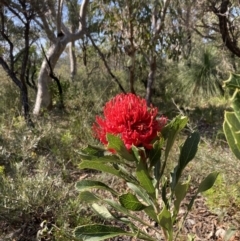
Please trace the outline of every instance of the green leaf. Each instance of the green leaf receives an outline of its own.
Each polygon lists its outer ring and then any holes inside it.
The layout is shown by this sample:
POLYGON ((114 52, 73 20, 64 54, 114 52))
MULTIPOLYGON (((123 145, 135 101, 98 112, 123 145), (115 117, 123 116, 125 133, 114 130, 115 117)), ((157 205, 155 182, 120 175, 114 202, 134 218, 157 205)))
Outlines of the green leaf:
POLYGON ((224 132, 228 143, 230 148, 234 154, 239 160, 240 158, 240 123, 234 112, 229 112, 225 111, 223 127, 224 132))
POLYGON ((152 182, 146 169, 145 164, 143 160, 140 160, 138 164, 137 165, 136 175, 138 180, 140 184, 146 191, 151 197, 155 198, 155 189, 152 182))
POLYGON ((169 202, 167 195, 167 191, 168 181, 166 177, 165 176, 162 180, 162 185, 161 196, 164 203, 166 207, 170 207, 169 206, 168 200, 169 202))
POLYGON ((180 116, 175 117, 169 124, 164 127, 161 133, 162 133, 165 139, 167 138, 167 142, 165 150, 165 161, 167 160, 169 153, 172 147, 177 135, 186 125, 188 121, 188 119, 186 116, 182 116, 178 115, 180 116))
POLYGON ((226 87, 232 89, 240 89, 240 76, 239 74, 231 73, 230 72, 230 76, 228 80, 224 81, 223 82, 223 87, 226 87))
POLYGON ((193 132, 186 140, 181 150, 179 159, 178 164, 175 168, 173 173, 171 174, 172 176, 172 181, 171 186, 172 190, 174 190, 181 176, 182 172, 188 163, 195 157, 198 147, 199 142, 200 140, 200 136, 198 132, 193 132))
POLYGON ((155 188, 159 189, 159 185, 161 178, 161 163, 160 161, 156 163, 154 167, 154 176, 156 180, 155 188))
POLYGON ((206 191, 211 188, 214 184, 216 180, 218 175, 219 175, 219 172, 215 171, 215 172, 210 173, 200 184, 198 188, 197 193, 205 192, 206 191))
MULTIPOLYGON (((110 212, 105 206, 99 205, 95 203, 91 205, 93 206, 92 207, 95 212, 101 217, 108 220, 110 219, 111 220, 117 220, 121 222, 126 224, 130 224, 134 226, 128 218, 122 217, 117 217, 115 216, 111 213, 110 212)), ((108 201, 104 200, 101 200, 107 204, 105 205, 109 205, 108 199, 108 201)), ((128 212, 126 209, 125 212, 122 208, 120 212, 123 211, 122 213, 128 212)), ((114 205, 110 205, 110 206, 114 207, 114 205)), ((114 209, 118 210, 117 208, 114 209)), ((117 205, 119 205, 121 207, 118 203, 117 205)), ((110 203, 112 204, 112 202, 110 203)))
POLYGON ((89 145, 81 151, 83 154, 97 157, 101 157, 105 155, 104 154, 106 153, 106 150, 102 148, 95 146, 89 145))
POLYGON ((240 128, 239 130, 240 124, 240 75, 238 74, 231 73, 229 79, 226 81, 224 81, 224 87, 226 87, 230 89, 230 93, 234 93, 230 99, 231 103, 231 107, 233 108, 234 112, 225 112, 224 119, 223 127, 226 138, 230 147, 232 151, 239 160, 240 158, 240 128))
POLYGON ((232 104, 233 109, 236 116, 238 120, 239 123, 240 121, 240 89, 236 89, 236 91, 234 93, 233 97, 231 98, 232 104))
POLYGON ((173 237, 173 224, 170 211, 168 210, 167 209, 165 205, 163 209, 158 216, 159 225, 165 230, 166 230, 169 236, 169 239, 167 240, 171 241, 173 237))
POLYGON ((137 195, 143 200, 146 204, 151 205, 153 204, 149 197, 149 196, 145 190, 141 187, 140 186, 136 186, 136 185, 130 182, 127 182, 128 187, 137 195))
POLYGON ((157 223, 158 223, 158 219, 154 209, 153 206, 149 206, 145 208, 144 211, 147 215, 157 223))
POLYGON ((107 155, 99 157, 91 155, 85 154, 81 152, 78 152, 78 153, 80 156, 83 162, 84 161, 88 160, 95 161, 101 161, 103 163, 125 163, 121 160, 120 160, 118 156, 114 155, 107 155))
POLYGON ((132 151, 137 161, 139 162, 141 159, 140 151, 143 151, 145 154, 145 152, 144 148, 140 148, 135 146, 132 146, 132 151))
POLYGON ((93 206, 92 207, 95 212, 101 217, 108 220, 111 219, 109 220, 114 220, 115 218, 109 211, 105 206, 99 205, 95 203, 91 205, 93 206))
POLYGON ((83 161, 79 164, 79 168, 82 169, 91 169, 100 171, 112 174, 116 176, 121 177, 120 172, 113 167, 105 164, 103 162, 99 161, 91 161, 85 160, 87 161, 83 161))
POLYGON ((134 162, 135 161, 136 161, 133 155, 131 155, 125 146, 122 140, 117 136, 111 134, 107 134, 108 145, 108 149, 114 149, 120 156, 128 161, 134 162))
POLYGON ((101 189, 109 191, 115 195, 118 195, 118 193, 114 190, 105 184, 99 181, 89 180, 82 180, 76 183, 76 187, 78 190, 79 191, 88 190, 94 188, 101 189))
POLYGON ((177 216, 179 211, 180 205, 182 201, 185 197, 189 188, 191 177, 190 179, 190 175, 187 181, 188 182, 182 183, 178 183, 176 186, 174 191, 175 197, 176 198, 174 202, 174 220, 177 216))
POLYGON ((128 216, 130 216, 129 214, 129 210, 122 206, 118 203, 112 200, 108 199, 104 199, 103 201, 107 204, 109 205, 119 212, 128 216))
MULTIPOLYGON (((150 151, 149 156, 150 163, 150 167, 153 167, 154 166, 161 161, 160 159, 161 157, 161 153, 164 142, 164 140, 162 137, 161 139, 154 142, 153 147, 150 151)), ((160 169, 160 164, 159 166, 159 171, 160 169)))
POLYGON ((133 233, 129 233, 117 227, 111 226, 102 225, 96 224, 92 224, 90 225, 86 225, 77 227, 74 231, 74 236, 85 241, 98 241, 107 239, 122 235, 133 236, 135 235, 133 233))
POLYGON ((199 193, 204 192, 210 189, 214 184, 216 180, 218 175, 219 175, 219 172, 215 172, 217 171, 210 173, 200 184, 196 193, 192 198, 189 203, 188 206, 188 210, 192 210, 191 209, 193 205, 194 201, 199 193))
POLYGON ((126 193, 128 194, 124 194, 119 197, 119 201, 123 207, 124 207, 129 210, 134 211, 140 211, 147 207, 141 203, 137 198, 136 196, 130 193, 126 193))
POLYGON ((198 132, 193 132, 186 140, 182 148, 181 149, 180 157, 179 160, 179 164, 181 169, 184 169, 189 162, 195 157, 198 147, 199 142, 200 140, 200 136, 198 132))
POLYGON ((153 172, 155 180, 155 184, 154 185, 156 189, 159 189, 159 185, 161 177, 161 165, 162 167, 161 159, 162 149, 164 142, 164 138, 161 137, 160 140, 156 141, 153 145, 153 149, 150 150, 149 158, 150 162, 150 170, 153 166, 154 168, 153 172))
MULTIPOLYGON (((103 202, 104 202, 113 208, 120 213, 125 215, 133 220, 143 224, 143 225, 147 226, 150 224, 147 224, 144 220, 128 210, 116 202, 112 200, 108 199, 104 199, 103 202)), ((127 224, 135 231, 140 230, 138 229, 140 228, 135 226, 135 222, 133 222, 129 219, 126 220, 126 218, 119 218, 119 220, 126 223, 127 224)), ((144 240, 148 240, 153 241, 155 240, 147 235, 142 234, 144 233, 141 233, 141 236, 144 235, 143 241, 144 240)), ((136 236, 136 233, 135 234, 136 236)))
POLYGON ((136 178, 136 177, 133 176, 129 170, 128 168, 128 170, 121 165, 113 164, 114 168, 119 171, 120 174, 123 179, 128 182, 138 183, 138 182, 136 178))
POLYGON ((79 168, 82 169, 91 169, 101 171, 107 173, 109 173, 125 180, 125 181, 134 182, 138 182, 135 180, 137 179, 133 177, 130 172, 126 172, 122 166, 116 164, 110 165, 108 165, 100 161, 87 160, 83 160, 79 165, 79 168))
POLYGON ((100 199, 98 196, 88 191, 85 191, 81 192, 79 196, 81 201, 83 202, 90 203, 98 202, 100 199))

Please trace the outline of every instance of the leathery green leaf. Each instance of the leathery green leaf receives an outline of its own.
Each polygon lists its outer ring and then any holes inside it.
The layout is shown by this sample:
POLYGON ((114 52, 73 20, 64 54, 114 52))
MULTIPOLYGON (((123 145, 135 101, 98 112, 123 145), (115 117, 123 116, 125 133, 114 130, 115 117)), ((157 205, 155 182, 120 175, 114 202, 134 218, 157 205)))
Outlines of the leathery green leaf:
POLYGON ((174 217, 175 219, 179 211, 180 205, 182 201, 185 197, 189 188, 191 177, 190 179, 190 175, 188 179, 185 183, 178 183, 175 188, 174 190, 175 198, 176 198, 174 202, 174 217))
POLYGON ((109 211, 105 206, 96 204, 95 202, 93 205, 92 203, 92 207, 95 212, 101 217, 105 219, 107 219, 114 220, 115 218, 109 211))
POLYGON ((82 180, 78 182, 77 181, 76 186, 77 190, 80 191, 92 189, 94 188, 106 190, 116 195, 118 195, 118 193, 114 190, 105 184, 99 181, 89 180, 82 180))
POLYGON ((119 197, 119 201, 123 207, 124 207, 129 210, 134 211, 140 211, 147 207, 141 203, 137 198, 136 196, 130 193, 126 193, 128 194, 124 194, 119 197))
POLYGON ((224 117, 223 129, 227 140, 230 148, 234 154, 239 160, 240 158, 240 122, 236 116, 234 112, 227 112, 226 110, 224 117))
POLYGON ((90 203, 94 203, 99 201, 100 199, 98 196, 88 191, 85 191, 81 192, 79 196, 80 196, 80 200, 83 202, 90 203))
POLYGON ((107 151, 106 150, 100 147, 89 145, 81 151, 83 154, 97 157, 101 157, 105 155, 103 154, 107 151))
POLYGON ((171 241, 173 238, 173 226, 172 219, 170 211, 165 207, 167 206, 164 206, 163 210, 159 213, 158 217, 158 221, 161 227, 166 231, 167 231, 168 235, 168 240, 171 241))
POLYGON ((137 195, 147 204, 150 205, 152 205, 152 202, 149 196, 145 190, 141 187, 140 186, 136 186, 136 185, 130 182, 127 182, 128 187, 137 195))
POLYGON ((200 140, 200 136, 198 132, 193 132, 186 140, 183 146, 182 146, 179 159, 178 164, 174 169, 173 173, 171 173, 172 179, 171 187, 172 189, 173 190, 177 184, 181 176, 182 171, 183 171, 186 166, 195 156, 197 152, 198 146, 200 140))
POLYGON ((205 192, 206 191, 211 188, 214 184, 216 180, 218 175, 219 175, 219 172, 215 171, 215 172, 210 173, 200 184, 198 188, 197 193, 205 192))
POLYGON ((240 121, 240 89, 236 89, 236 91, 234 93, 233 97, 231 98, 232 104, 233 109, 236 116, 238 120, 239 123, 240 121))
POLYGON ((146 214, 156 222, 158 223, 158 219, 154 209, 153 206, 149 206, 145 208, 144 211, 146 214))
POLYGON ((129 153, 122 140, 117 136, 111 134, 107 134, 108 145, 108 149, 114 149, 120 156, 128 161, 129 161, 133 162, 137 160, 135 160, 134 156, 129 153))
POLYGON ((146 191, 151 197, 155 198, 155 189, 151 180, 148 173, 147 172, 144 161, 142 160, 141 159, 137 165, 137 169, 136 174, 138 180, 140 184, 146 191))
POLYGON ((200 136, 198 132, 193 132, 186 140, 182 148, 181 149, 180 157, 179 160, 179 164, 181 169, 184 169, 187 164, 195 157, 198 147, 199 142, 200 140, 200 136))
POLYGON ((210 189, 214 184, 216 180, 218 175, 219 175, 219 172, 215 171, 216 172, 213 172, 209 174, 208 175, 200 184, 196 193, 192 198, 189 203, 188 206, 188 210, 192 210, 191 209, 193 205, 194 201, 196 198, 198 194, 199 193, 204 192, 210 189))
POLYGON ((169 124, 164 127, 161 133, 162 133, 165 139, 167 138, 167 141, 165 151, 165 161, 167 160, 169 153, 172 147, 177 135, 186 125, 188 121, 188 119, 186 116, 182 116, 178 115, 180 116, 175 117, 169 124))
POLYGON ((112 174, 119 177, 123 177, 120 174, 120 172, 110 165, 104 164, 103 162, 99 161, 93 161, 89 160, 91 161, 85 160, 87 161, 83 161, 79 164, 79 168, 82 169, 91 169, 100 171, 112 174))
POLYGON ((124 163, 118 156, 114 155, 107 155, 99 157, 90 155, 88 155, 80 152, 78 153, 81 158, 82 161, 90 160, 93 161, 100 161, 105 164, 108 163, 124 163))
POLYGON ((107 239, 112 238, 118 236, 125 235, 130 236, 134 236, 134 234, 125 231, 120 228, 112 226, 102 225, 96 224, 92 224, 90 225, 86 225, 77 227, 74 231, 74 236, 85 241, 98 241, 107 239))
POLYGON ((226 87, 232 89, 240 89, 240 76, 239 74, 231 73, 230 74, 230 75, 229 79, 223 82, 223 87, 226 87))
MULTIPOLYGON (((154 142, 153 147, 150 151, 149 155, 150 165, 151 167, 155 166, 158 162, 160 162, 162 148, 164 143, 164 139, 162 137, 161 139, 154 142)), ((160 165, 159 168, 160 170, 160 165)))

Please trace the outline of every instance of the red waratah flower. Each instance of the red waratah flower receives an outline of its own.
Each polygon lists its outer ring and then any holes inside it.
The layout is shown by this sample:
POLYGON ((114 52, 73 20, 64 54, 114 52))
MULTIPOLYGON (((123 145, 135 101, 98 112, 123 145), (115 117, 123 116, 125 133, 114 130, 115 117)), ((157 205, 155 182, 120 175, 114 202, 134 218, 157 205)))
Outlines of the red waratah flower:
POLYGON ((127 149, 129 149, 134 145, 139 147, 141 146, 150 149, 152 148, 151 141, 156 137, 158 132, 160 132, 163 127, 167 122, 167 118, 163 117, 157 119, 158 108, 152 107, 148 108, 146 100, 139 97, 133 94, 130 93, 126 94, 119 94, 115 97, 105 104, 104 111, 104 118, 97 116, 96 121, 93 126, 93 130, 95 137, 99 139, 104 145, 108 144, 106 137, 107 132, 108 133, 119 136, 123 141, 127 149))

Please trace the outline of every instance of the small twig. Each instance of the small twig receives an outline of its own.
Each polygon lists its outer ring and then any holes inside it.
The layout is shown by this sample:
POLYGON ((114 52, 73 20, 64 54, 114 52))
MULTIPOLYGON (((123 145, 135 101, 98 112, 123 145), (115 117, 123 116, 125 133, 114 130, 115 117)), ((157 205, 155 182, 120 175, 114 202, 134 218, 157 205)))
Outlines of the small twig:
MULTIPOLYGON (((179 106, 175 103, 174 99, 173 98, 171 99, 174 105, 177 109, 181 115, 186 116, 186 115, 183 110, 181 110, 179 106)), ((187 126, 190 130, 192 132, 194 132, 194 129, 188 121, 187 126)))

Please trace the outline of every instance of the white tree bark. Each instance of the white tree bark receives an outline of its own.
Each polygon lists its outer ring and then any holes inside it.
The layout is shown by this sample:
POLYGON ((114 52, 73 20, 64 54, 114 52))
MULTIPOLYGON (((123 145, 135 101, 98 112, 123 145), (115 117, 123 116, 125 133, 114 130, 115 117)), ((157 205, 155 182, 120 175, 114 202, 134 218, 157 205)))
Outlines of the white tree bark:
MULTIPOLYGON (((41 12, 39 14, 40 20, 41 18, 42 24, 38 22, 43 28, 48 36, 49 39, 53 42, 46 55, 50 62, 52 70, 54 68, 58 60, 66 47, 68 43, 73 42, 83 37, 85 33, 86 29, 86 21, 87 7, 90 0, 83 0, 80 10, 79 17, 79 26, 77 32, 71 33, 63 23, 62 18, 62 11, 58 8, 62 8, 63 0, 58 0, 59 2, 57 12, 56 21, 55 21, 57 32, 58 30, 58 36, 54 38, 53 33, 50 29, 49 25, 47 23, 47 16, 41 12), (59 29, 59 22, 61 19, 61 29, 59 29), (63 35, 59 35, 61 32, 63 35)), ((33 110, 33 114, 38 115, 42 107, 49 109, 52 105, 51 96, 49 90, 49 83, 51 82, 51 78, 49 76, 49 67, 46 59, 44 59, 39 73, 38 80, 38 89, 34 108, 33 110)), ((55 9, 49 9, 52 13, 53 18, 55 14, 55 9)))
MULTIPOLYGON (((75 78, 77 71, 77 60, 76 56, 75 41, 71 41, 69 44, 69 54, 70 70, 70 77, 73 82, 75 79, 75 78)), ((71 32, 75 32, 77 27, 76 27, 74 22, 72 22, 70 28, 71 32)))
POLYGON ((70 41, 69 48, 69 53, 70 69, 70 76, 72 81, 76 80, 75 79, 77 67, 77 64, 75 50, 75 43, 73 40, 71 43, 70 41))
MULTIPOLYGON (((36 115, 38 115, 42 106, 48 109, 51 109, 52 105, 52 101, 51 96, 49 90, 49 84, 52 80, 49 76, 49 67, 47 62, 45 58, 42 64, 38 77, 38 88, 37 95, 33 112, 36 115)), ((47 56, 47 57, 50 61, 53 70, 60 56, 64 50, 66 46, 66 43, 61 43, 61 41, 59 41, 52 45, 48 51, 47 56)))

